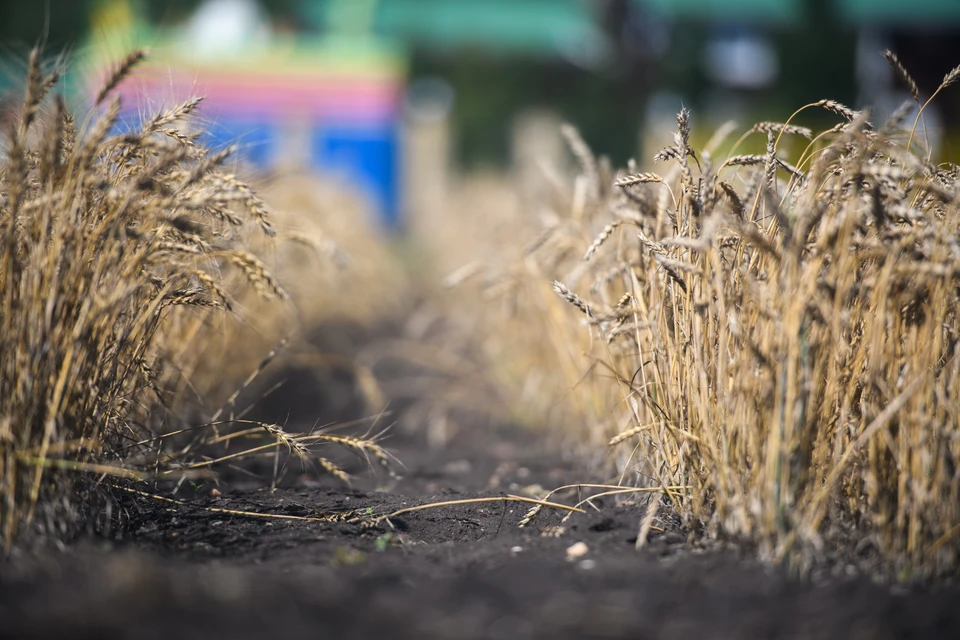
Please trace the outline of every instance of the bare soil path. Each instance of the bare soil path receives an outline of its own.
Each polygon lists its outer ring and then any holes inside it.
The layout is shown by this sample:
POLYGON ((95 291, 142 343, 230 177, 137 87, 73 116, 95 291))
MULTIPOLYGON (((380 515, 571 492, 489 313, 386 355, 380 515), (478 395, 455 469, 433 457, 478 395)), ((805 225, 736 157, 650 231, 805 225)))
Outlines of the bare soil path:
POLYGON ((529 529, 516 527, 528 505, 482 503, 411 512, 394 519, 392 527, 368 528, 357 523, 259 519, 209 511, 202 507, 304 516, 347 512, 380 513, 432 501, 519 493, 532 484, 550 487, 585 479, 571 463, 516 429, 490 433, 463 433, 444 451, 431 452, 414 440, 388 443, 406 465, 403 479, 379 491, 364 486, 350 490, 304 477, 273 493, 244 486, 222 487, 222 496, 197 495, 185 507, 141 500, 130 531, 122 540, 85 539, 61 552, 0 563, 0 638, 391 638, 488 638, 498 640, 544 638, 960 638, 960 589, 895 593, 862 579, 834 579, 822 584, 799 584, 728 551, 697 551, 676 533, 655 534, 645 550, 633 548, 642 509, 599 500, 600 510, 569 518, 562 536, 551 537, 563 514, 543 512, 529 529), (577 541, 587 545, 587 554, 567 561, 566 550, 577 541))

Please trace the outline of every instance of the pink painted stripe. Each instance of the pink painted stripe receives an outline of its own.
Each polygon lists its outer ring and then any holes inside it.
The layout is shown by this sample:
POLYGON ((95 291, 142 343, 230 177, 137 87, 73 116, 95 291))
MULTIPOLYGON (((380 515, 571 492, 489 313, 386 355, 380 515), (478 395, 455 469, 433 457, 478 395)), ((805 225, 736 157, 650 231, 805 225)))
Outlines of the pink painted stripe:
POLYGON ((257 74, 246 76, 232 72, 214 76, 208 73, 192 76, 183 72, 164 75, 157 73, 142 75, 122 85, 121 90, 126 100, 139 104, 146 95, 183 99, 195 95, 204 96, 203 110, 212 116, 218 111, 255 115, 259 117, 292 116, 348 119, 352 121, 384 121, 396 117, 401 96, 402 84, 394 80, 345 79, 320 76, 315 78, 257 74))
POLYGON ((199 95, 204 96, 202 111, 212 115, 219 110, 249 113, 261 116, 348 117, 353 120, 362 119, 384 120, 394 117, 397 111, 397 99, 384 100, 384 96, 362 94, 358 92, 333 94, 313 91, 270 91, 260 90, 256 87, 212 86, 195 85, 178 87, 169 85, 146 85, 138 89, 124 91, 126 100, 139 104, 143 95, 165 96, 176 96, 199 95))

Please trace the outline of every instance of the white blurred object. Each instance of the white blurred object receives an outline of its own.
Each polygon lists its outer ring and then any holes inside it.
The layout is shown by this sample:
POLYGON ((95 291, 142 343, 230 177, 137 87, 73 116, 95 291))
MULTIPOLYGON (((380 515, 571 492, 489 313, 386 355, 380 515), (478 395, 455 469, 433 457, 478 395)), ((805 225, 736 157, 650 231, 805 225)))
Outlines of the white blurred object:
POLYGON ((587 554, 589 550, 588 546, 583 541, 578 541, 566 549, 566 560, 573 560, 581 557, 587 554))
POLYGON ((557 47, 563 57, 572 64, 585 69, 599 69, 611 63, 614 57, 614 52, 607 38, 599 29, 585 28, 576 37, 572 38, 557 39, 557 47))
POLYGON ((732 87, 747 89, 755 89, 769 85, 775 81, 779 71, 779 62, 777 54, 769 39, 759 33, 740 30, 715 36, 705 45, 704 62, 706 72, 715 82, 732 87))
POLYGON ((269 21, 260 4, 255 0, 206 0, 196 11, 187 24, 186 33, 189 44, 197 55, 207 57, 236 54, 254 47, 263 46, 269 43, 271 32, 269 21))

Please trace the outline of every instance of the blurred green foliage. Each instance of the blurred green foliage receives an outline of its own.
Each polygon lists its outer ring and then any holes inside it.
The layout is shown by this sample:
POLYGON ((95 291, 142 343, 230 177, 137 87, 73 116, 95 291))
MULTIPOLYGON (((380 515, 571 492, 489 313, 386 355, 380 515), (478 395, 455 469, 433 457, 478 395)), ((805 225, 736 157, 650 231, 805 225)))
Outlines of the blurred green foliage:
POLYGON ((522 60, 473 51, 468 54, 452 57, 422 53, 414 56, 411 74, 442 76, 452 85, 456 97, 452 117, 460 163, 470 166, 503 164, 509 158, 509 137, 512 116, 526 108, 548 107, 565 120, 575 124, 592 146, 620 161, 635 155, 637 144, 637 129, 644 110, 644 99, 649 90, 642 78, 631 84, 624 83, 622 78, 607 74, 588 72, 560 61, 522 60))
POLYGON ((4 55, 13 54, 24 54, 37 43, 44 43, 50 50, 58 50, 75 45, 85 34, 89 26, 89 16, 95 0, 55 0, 39 1, 9 0, 4 3, 0 25, 0 50, 4 55))

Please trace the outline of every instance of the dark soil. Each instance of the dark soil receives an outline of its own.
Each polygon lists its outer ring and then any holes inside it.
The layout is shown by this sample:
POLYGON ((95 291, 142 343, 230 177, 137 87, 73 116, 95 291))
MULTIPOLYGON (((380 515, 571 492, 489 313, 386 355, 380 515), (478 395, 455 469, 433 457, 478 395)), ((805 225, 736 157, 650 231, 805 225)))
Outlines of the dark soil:
MULTIPOLYGON (((498 639, 557 638, 960 638, 960 589, 895 591, 854 576, 800 584, 731 550, 693 548, 678 532, 654 533, 644 550, 634 548, 643 505, 599 499, 594 510, 561 523, 562 514, 543 512, 527 529, 516 526, 530 505, 497 502, 452 506, 406 513, 374 528, 362 523, 374 515, 433 501, 522 493, 532 485, 551 487, 586 478, 576 467, 520 431, 461 433, 447 449, 432 453, 414 439, 387 442, 406 466, 403 478, 348 490, 302 475, 275 492, 252 489, 248 481, 221 485, 218 498, 204 488, 184 506, 141 499, 131 510, 131 529, 118 541, 91 537, 58 552, 14 558, 0 567, 0 638, 485 638, 498 639), (260 519, 217 512, 209 508, 304 516, 341 516, 338 522, 260 519), (580 541, 588 546, 585 555, 567 560, 567 549, 580 541)), ((577 495, 569 492, 556 498, 569 504, 577 495)))

